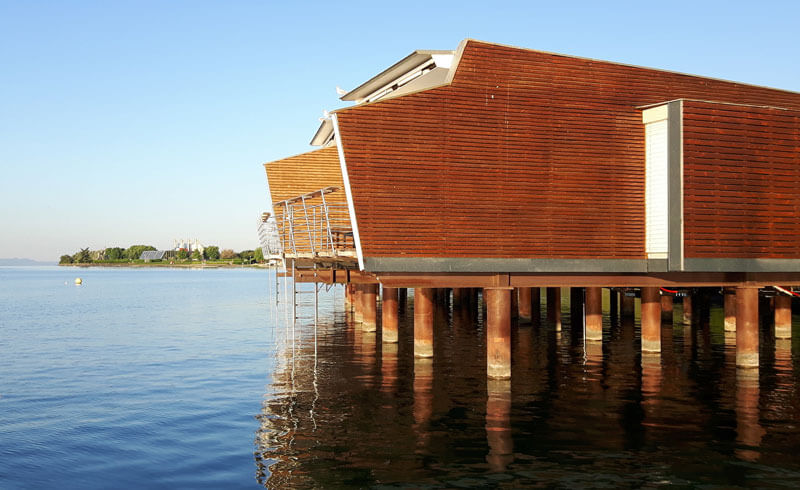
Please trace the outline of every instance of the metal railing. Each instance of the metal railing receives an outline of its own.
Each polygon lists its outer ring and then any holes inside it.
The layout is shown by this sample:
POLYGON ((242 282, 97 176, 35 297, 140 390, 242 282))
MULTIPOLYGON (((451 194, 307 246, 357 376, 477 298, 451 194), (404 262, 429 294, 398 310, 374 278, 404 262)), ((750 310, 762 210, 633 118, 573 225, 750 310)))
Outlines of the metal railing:
POLYGON ((277 224, 275 217, 265 212, 258 218, 258 231, 259 243, 262 249, 263 254, 265 258, 271 258, 280 257, 283 252, 283 250, 277 224))
POLYGON ((274 204, 276 223, 283 253, 297 257, 334 257, 355 255, 355 246, 349 213, 347 206, 329 203, 330 195, 341 190, 335 187, 330 187, 274 204))

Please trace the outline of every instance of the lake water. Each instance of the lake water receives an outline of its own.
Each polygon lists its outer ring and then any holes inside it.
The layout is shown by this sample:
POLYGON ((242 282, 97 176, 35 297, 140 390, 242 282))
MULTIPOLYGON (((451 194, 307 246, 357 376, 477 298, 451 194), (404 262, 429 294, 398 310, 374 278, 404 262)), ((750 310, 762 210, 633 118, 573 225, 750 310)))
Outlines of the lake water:
POLYGON ((564 306, 564 330, 556 333, 544 320, 540 326, 521 325, 513 329, 513 375, 511 382, 486 382, 484 320, 473 310, 443 304, 436 312, 434 359, 413 359, 413 297, 401 314, 400 343, 382 346, 379 334, 362 332, 343 311, 342 287, 319 291, 318 321, 315 329, 313 285, 300 285, 298 321, 292 329, 287 304, 275 304, 273 271, 249 270, 76 269, 54 268, 0 268, 0 488, 279 488, 406 487, 431 488, 697 486, 800 487, 800 383, 797 366, 798 341, 775 341, 765 317, 761 338, 761 370, 742 371, 735 368, 734 338, 723 334, 721 308, 714 303, 696 326, 664 325, 661 356, 641 356, 637 322, 606 318, 603 346, 587 344, 570 328, 569 307, 564 306), (85 280, 81 287, 71 283, 78 274, 85 280))
POLYGON ((186 270, 34 267, 30 268, 0 268, 0 488, 253 488, 257 485, 254 443, 263 396, 268 393, 275 362, 274 330, 268 319, 268 273, 263 270, 186 270), (76 276, 84 278, 82 287, 72 284, 76 276))

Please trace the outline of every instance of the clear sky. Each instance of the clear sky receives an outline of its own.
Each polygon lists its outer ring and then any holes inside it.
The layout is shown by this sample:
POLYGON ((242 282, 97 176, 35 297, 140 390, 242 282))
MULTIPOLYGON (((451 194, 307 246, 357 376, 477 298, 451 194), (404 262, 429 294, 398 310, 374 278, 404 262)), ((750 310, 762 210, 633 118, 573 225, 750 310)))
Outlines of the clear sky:
POLYGON ((306 151, 324 110, 340 107, 335 88, 352 89, 416 49, 453 49, 466 37, 529 48, 654 67, 800 91, 800 2, 751 1, 573 2, 405 1, 401 2, 135 1, 0 1, 0 256, 55 260, 82 247, 99 248, 144 243, 166 248, 178 237, 198 238, 205 243, 238 250, 257 246, 256 218, 268 206, 263 162, 306 151))

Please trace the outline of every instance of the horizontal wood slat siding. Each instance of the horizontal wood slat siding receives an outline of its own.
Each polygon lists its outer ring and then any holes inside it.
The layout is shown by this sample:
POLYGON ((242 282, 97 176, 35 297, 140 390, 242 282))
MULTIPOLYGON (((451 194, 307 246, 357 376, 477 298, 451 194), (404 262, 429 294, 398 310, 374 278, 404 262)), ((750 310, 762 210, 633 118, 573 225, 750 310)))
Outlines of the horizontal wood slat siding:
POLYGON ((691 258, 800 258, 800 111, 753 107, 692 101, 684 101, 684 160, 685 256, 691 258))
POLYGON ((644 129, 638 107, 678 98, 712 99, 800 108, 800 94, 653 70, 568 57, 471 41, 466 45, 452 85, 338 111, 340 139, 345 154, 364 256, 571 258, 644 258, 644 129))
POLYGON ((273 203, 292 198, 331 186, 338 187, 342 190, 325 196, 329 204, 346 205, 346 198, 337 147, 329 147, 264 164, 267 176, 270 194, 273 203))

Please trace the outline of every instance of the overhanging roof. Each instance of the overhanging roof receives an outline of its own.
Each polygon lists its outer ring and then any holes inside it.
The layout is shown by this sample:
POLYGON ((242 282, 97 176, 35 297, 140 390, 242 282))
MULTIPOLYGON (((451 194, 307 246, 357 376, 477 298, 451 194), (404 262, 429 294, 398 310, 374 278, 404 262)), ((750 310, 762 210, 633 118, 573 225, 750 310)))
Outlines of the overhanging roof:
POLYGON ((434 55, 453 55, 455 51, 449 50, 417 50, 361 85, 342 96, 340 100, 347 101, 357 101, 371 94, 412 70, 432 60, 434 55))

